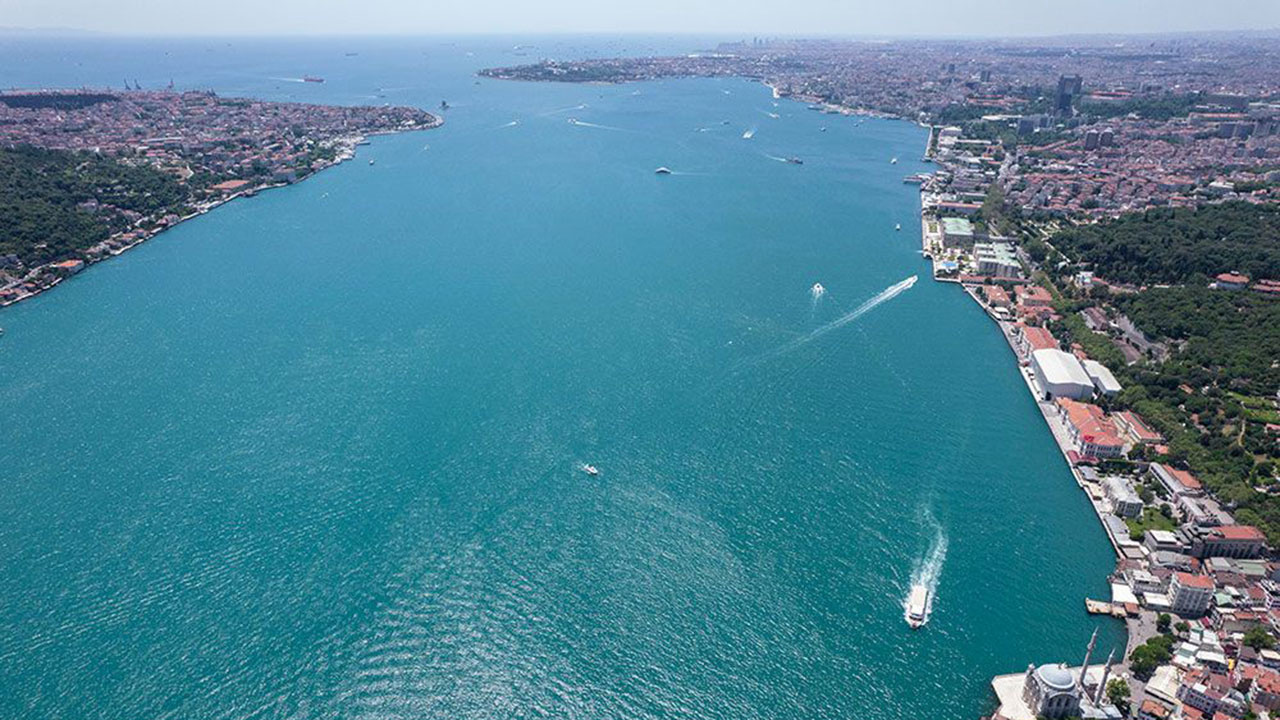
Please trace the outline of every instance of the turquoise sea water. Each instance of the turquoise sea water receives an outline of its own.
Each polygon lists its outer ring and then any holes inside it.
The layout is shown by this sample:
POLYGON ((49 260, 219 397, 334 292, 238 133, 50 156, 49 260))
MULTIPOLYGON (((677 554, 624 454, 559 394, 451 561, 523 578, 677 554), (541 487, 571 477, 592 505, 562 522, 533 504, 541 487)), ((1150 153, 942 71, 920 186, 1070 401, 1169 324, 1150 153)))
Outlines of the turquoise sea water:
MULTIPOLYGON (((918 195, 900 177, 919 171, 926 131, 904 122, 821 116, 745 80, 683 80, 616 87, 477 82, 474 69, 541 57, 701 49, 692 39, 434 39, 426 40, 11 40, 0 42, 0 85, 175 84, 275 99, 453 105, 441 130, 377 138, 355 161, 188 222, 36 299, 0 312, 0 711, 4 718, 973 718, 990 709, 988 678, 1035 662, 1078 661, 1095 621, 1083 615, 1083 596, 1105 597, 1112 556, 1097 521, 1070 477, 994 326, 954 287, 933 284, 919 255, 918 195), (906 628, 901 607, 913 574, 931 554, 939 574, 933 619, 921 632, 906 628), (837 328, 820 330, 915 273, 921 281, 837 328), (324 86, 282 80, 323 74, 324 86)), ((1123 628, 1103 622, 1100 652, 1123 643, 1123 628)))

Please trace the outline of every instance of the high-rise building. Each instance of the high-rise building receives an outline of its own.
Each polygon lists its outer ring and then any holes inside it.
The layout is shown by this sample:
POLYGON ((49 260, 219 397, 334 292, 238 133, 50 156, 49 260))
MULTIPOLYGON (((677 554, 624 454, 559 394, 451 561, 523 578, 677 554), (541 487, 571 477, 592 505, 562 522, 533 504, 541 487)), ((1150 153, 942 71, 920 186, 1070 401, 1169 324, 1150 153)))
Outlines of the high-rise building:
POLYGON ((1063 75, 1059 79, 1056 98, 1056 109, 1062 113, 1070 113, 1074 99, 1081 94, 1082 88, 1082 78, 1080 75, 1068 76, 1063 75))

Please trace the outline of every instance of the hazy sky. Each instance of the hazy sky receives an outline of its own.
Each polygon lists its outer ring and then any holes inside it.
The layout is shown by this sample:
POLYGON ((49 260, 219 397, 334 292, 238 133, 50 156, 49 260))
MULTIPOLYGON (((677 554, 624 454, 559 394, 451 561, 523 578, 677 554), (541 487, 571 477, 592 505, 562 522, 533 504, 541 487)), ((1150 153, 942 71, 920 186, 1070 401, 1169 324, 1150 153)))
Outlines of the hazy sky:
POLYGON ((1280 0, 917 0, 497 0, 123 0, 0 0, 0 26, 31 28, 58 27, 140 34, 378 34, 592 32, 682 32, 706 34, 767 34, 1014 35, 1095 32, 1147 32, 1197 30, 1263 29, 1280 27, 1280 0))

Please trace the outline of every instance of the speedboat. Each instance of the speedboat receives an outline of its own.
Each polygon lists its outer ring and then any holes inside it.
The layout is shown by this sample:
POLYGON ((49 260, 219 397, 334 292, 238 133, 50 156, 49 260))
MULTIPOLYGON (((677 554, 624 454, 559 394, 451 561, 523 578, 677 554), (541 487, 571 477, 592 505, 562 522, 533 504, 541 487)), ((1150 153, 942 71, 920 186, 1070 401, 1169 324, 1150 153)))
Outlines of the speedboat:
POLYGON ((600 473, 596 466, 589 464, 585 464, 581 467, 583 471, 592 476, 596 476, 600 473))
POLYGON ((803 160, 798 157, 792 157, 786 158, 786 162, 793 164, 797 164, 798 165, 803 164, 803 160))
POLYGON ((913 629, 917 629, 927 623, 931 608, 932 594, 926 585, 918 583, 912 587, 904 617, 908 625, 913 629))
POLYGON ((673 173, 668 167, 662 166, 663 167, 658 167, 655 171, 656 174, 663 175, 668 175, 673 173))

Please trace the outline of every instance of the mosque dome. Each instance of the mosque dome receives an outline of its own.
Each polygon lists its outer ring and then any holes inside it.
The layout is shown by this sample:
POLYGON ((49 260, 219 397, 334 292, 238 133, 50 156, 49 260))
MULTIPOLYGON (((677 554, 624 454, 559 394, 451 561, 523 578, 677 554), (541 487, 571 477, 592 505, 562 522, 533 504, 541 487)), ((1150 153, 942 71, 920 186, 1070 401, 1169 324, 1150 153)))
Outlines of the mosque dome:
POLYGON ((1038 680, 1048 688, 1058 691, 1068 691, 1074 688, 1075 682, 1073 675, 1064 666, 1047 664, 1039 667, 1035 672, 1038 680))

